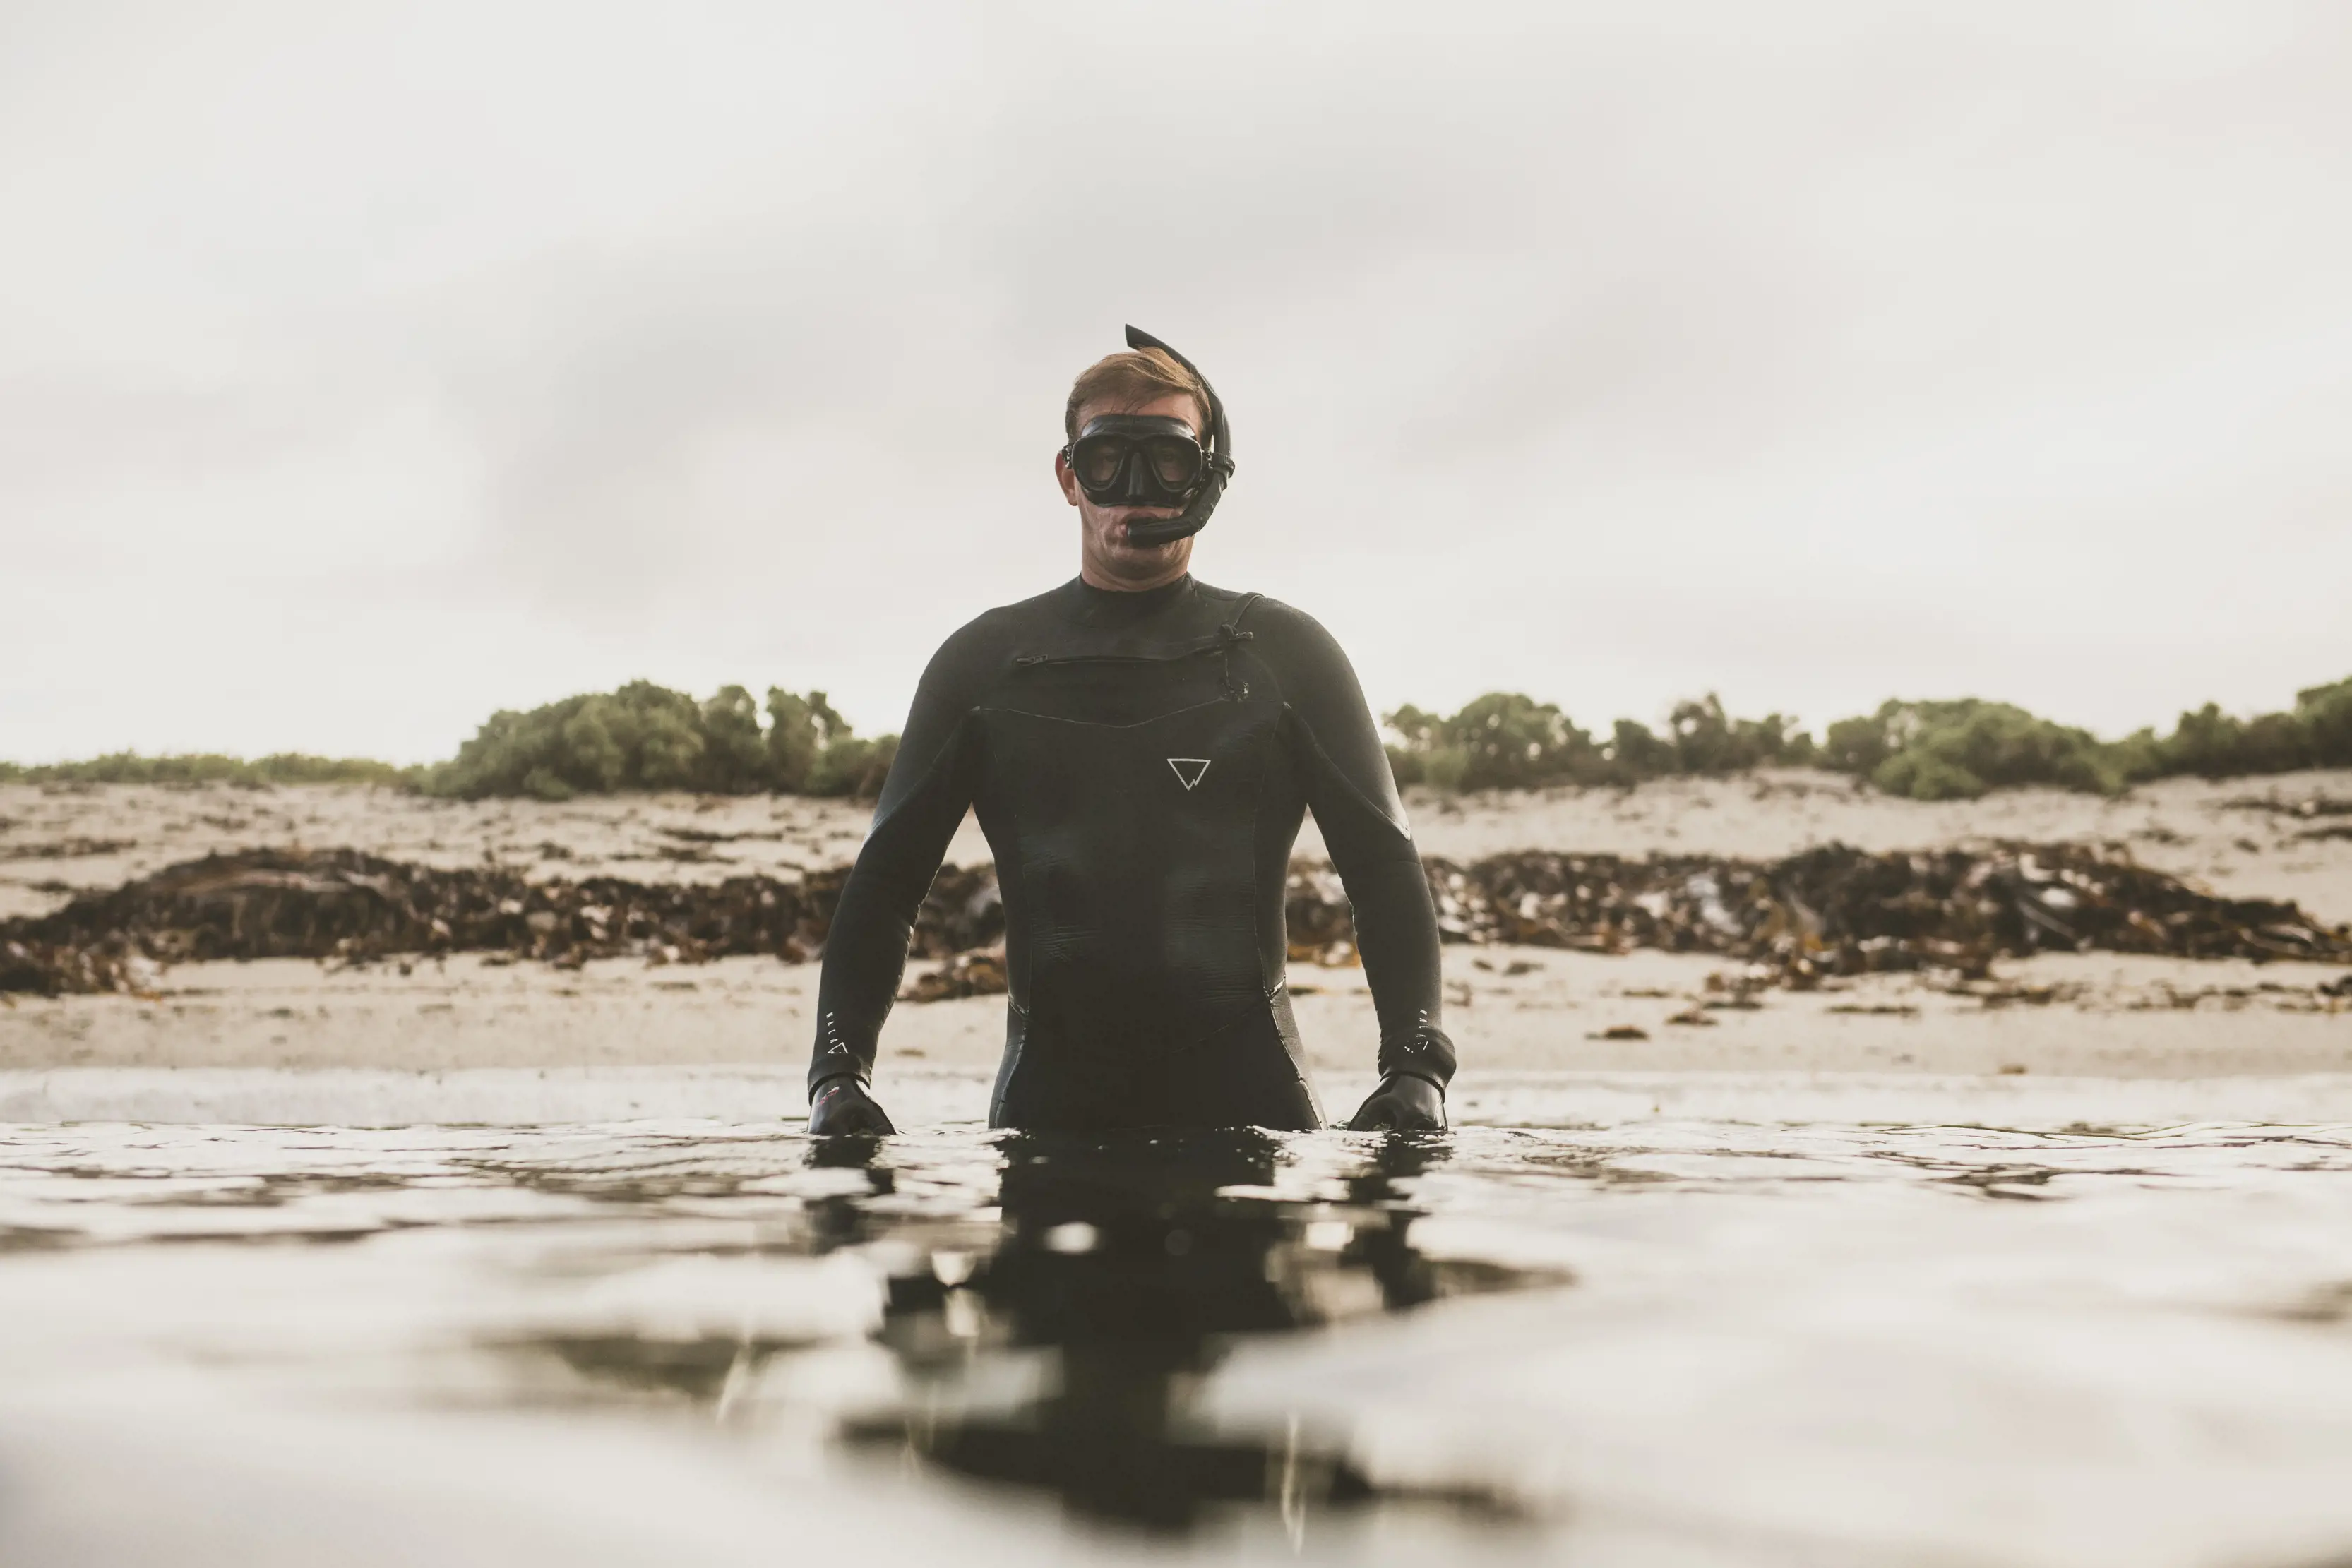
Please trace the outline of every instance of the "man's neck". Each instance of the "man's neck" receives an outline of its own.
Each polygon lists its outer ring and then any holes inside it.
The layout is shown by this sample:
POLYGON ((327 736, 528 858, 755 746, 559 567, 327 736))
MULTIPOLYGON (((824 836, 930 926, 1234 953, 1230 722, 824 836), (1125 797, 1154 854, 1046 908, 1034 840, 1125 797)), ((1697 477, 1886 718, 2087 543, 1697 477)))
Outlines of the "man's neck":
POLYGON ((1142 593, 1163 588, 1188 576, 1194 543, 1189 537, 1139 559, 1122 559, 1118 552, 1094 549, 1088 540, 1082 545, 1080 580, 1091 588, 1110 592, 1142 593))

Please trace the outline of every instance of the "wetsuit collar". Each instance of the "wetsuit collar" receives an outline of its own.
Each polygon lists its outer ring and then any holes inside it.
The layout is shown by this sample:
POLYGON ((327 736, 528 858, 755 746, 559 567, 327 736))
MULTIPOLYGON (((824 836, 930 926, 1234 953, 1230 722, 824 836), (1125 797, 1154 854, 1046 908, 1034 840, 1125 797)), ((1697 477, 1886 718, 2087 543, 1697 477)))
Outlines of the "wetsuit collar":
POLYGON ((1150 590, 1131 591, 1099 589, 1075 578, 1066 586, 1065 598, 1073 621, 1081 625, 1101 627, 1121 627, 1138 624, 1191 593, 1195 580, 1188 573, 1172 581, 1150 590))

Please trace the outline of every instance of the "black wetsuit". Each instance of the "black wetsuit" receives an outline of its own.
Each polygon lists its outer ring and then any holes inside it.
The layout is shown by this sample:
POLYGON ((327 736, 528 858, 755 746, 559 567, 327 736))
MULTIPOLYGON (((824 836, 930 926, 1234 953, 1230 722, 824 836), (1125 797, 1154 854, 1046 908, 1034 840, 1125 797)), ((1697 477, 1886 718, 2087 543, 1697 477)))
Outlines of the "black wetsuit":
POLYGON ((866 841, 841 896, 824 955, 811 1087, 845 1072, 866 1078, 902 974, 914 917, 967 807, 973 807, 993 851, 1007 923, 1008 1038, 991 1109, 991 1124, 1040 1130, 1160 1125, 1318 1126, 1321 1123, 1286 990, 1285 881, 1303 810, 1311 808, 1349 895, 1380 1024, 1380 1069, 1446 1084, 1454 1054, 1442 1030, 1439 939, 1433 908, 1376 728, 1345 654, 1318 622, 1279 602, 1184 580, 1144 593, 1104 591, 1077 581, 977 618, 949 639, 926 669, 866 841))

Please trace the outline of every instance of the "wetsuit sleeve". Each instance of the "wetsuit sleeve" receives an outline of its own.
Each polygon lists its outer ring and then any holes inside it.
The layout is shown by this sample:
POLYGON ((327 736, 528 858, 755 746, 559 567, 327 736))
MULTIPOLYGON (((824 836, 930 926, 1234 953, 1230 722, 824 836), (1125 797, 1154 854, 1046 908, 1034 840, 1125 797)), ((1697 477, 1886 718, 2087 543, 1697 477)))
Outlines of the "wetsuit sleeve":
POLYGON ((824 949, 809 1088, 845 1073, 869 1080, 881 1030, 901 983, 916 916, 972 797, 971 706, 982 655, 969 627, 937 653, 919 684, 898 750, 888 770, 869 831, 838 901, 824 949))
POLYGON ((1359 948, 1375 1003, 1381 1035, 1379 1067, 1383 1075, 1406 1071, 1444 1088, 1455 1068, 1455 1054, 1442 1025, 1443 985, 1435 910, 1381 738, 1352 668, 1338 643, 1318 622, 1286 606, 1268 603, 1255 633, 1282 683, 1296 758, 1305 794, 1351 904, 1359 948))

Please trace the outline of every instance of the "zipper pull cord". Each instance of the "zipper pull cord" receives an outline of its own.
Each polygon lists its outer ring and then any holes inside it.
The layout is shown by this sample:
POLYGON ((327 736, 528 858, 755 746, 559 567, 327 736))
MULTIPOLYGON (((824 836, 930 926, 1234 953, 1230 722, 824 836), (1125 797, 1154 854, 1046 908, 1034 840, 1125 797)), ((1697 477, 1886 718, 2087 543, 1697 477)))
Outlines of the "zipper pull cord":
POLYGON ((1227 623, 1218 627, 1220 639, 1219 651, 1222 683, 1228 700, 1238 702, 1247 697, 1250 689, 1245 680, 1237 680, 1232 670, 1231 654, 1237 644, 1254 640, 1254 632, 1240 630, 1236 624, 1227 623))

